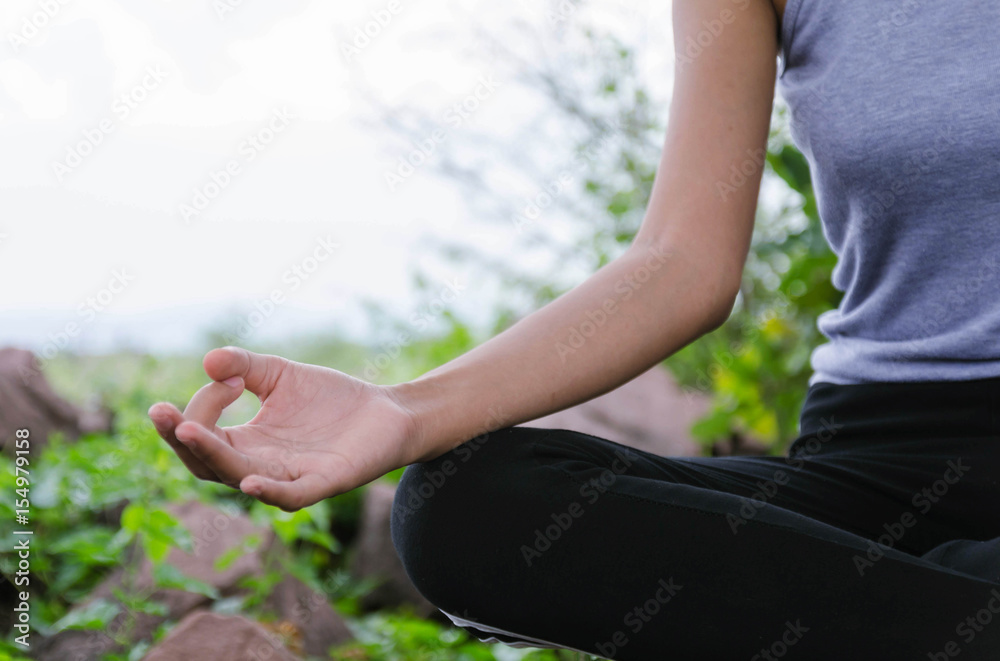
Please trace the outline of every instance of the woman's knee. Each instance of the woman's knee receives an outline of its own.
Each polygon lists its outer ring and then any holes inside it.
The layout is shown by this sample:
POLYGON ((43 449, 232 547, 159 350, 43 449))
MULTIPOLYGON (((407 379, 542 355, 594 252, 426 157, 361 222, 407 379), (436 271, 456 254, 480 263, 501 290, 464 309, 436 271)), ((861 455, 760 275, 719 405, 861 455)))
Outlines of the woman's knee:
POLYGON ((510 427, 473 439, 430 461, 410 465, 405 470, 396 492, 392 515, 392 539, 406 571, 420 592, 435 605, 445 609, 456 607, 456 582, 462 582, 460 576, 487 572, 489 568, 477 566, 484 560, 483 548, 495 547, 498 535, 508 533, 509 527, 497 525, 497 519, 504 516, 513 508, 522 507, 535 465, 530 445, 544 431, 530 428, 510 427))
POLYGON ((437 518, 444 513, 450 513, 482 498, 483 494, 503 487, 505 475, 523 470, 531 454, 526 445, 534 439, 538 430, 515 427, 509 427, 472 439, 429 461, 411 464, 404 472, 395 495, 393 517, 404 525, 416 513, 423 511, 437 518))

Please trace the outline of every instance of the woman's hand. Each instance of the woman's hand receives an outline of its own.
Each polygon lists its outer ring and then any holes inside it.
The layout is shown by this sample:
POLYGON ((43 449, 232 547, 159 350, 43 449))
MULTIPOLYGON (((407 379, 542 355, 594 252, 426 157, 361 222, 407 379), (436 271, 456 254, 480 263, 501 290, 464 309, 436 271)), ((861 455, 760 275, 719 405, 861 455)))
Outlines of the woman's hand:
POLYGON ((212 350, 204 357, 204 369, 213 382, 199 389, 183 412, 165 401, 153 405, 148 412, 157 430, 196 477, 224 483, 285 511, 294 511, 362 485, 394 469, 422 459, 422 452, 413 446, 416 432, 415 418, 386 387, 370 384, 332 369, 290 361, 277 356, 256 354, 233 346, 212 350), (258 396, 263 406, 247 424, 221 428, 216 425, 222 411, 239 397, 245 388, 258 396))

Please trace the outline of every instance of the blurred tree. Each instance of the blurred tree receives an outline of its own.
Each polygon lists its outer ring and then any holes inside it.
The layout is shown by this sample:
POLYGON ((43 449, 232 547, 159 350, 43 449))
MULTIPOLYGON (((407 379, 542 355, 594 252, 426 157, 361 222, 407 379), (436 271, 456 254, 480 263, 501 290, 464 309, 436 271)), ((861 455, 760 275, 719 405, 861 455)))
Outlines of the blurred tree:
MULTIPOLYGON (((576 2, 571 16, 557 13, 564 3, 550 3, 541 25, 518 20, 509 35, 494 26, 479 35, 480 56, 495 71, 503 71, 543 100, 536 115, 522 127, 506 127, 500 137, 496 128, 463 126, 458 137, 449 139, 434 162, 438 173, 462 184, 478 217, 508 224, 522 259, 512 263, 507 254, 489 254, 457 240, 439 247, 449 258, 473 264, 504 283, 505 301, 496 312, 495 331, 549 301, 622 252, 629 245, 643 219, 661 149, 668 101, 656 98, 642 75, 646 45, 637 46, 601 14, 589 14, 587 2, 576 2), (535 257, 544 267, 526 272, 524 256, 535 257), (526 191, 523 197, 510 198, 511 189, 526 191), (559 145, 572 144, 561 158, 559 145)), ((806 159, 791 143, 788 130, 789 113, 780 98, 776 101, 759 208, 740 295, 727 323, 665 361, 687 392, 710 392, 715 402, 709 414, 695 425, 694 434, 708 443, 738 435, 753 437, 780 453, 797 433, 799 412, 808 385, 810 351, 824 339, 815 326, 817 315, 838 305, 840 294, 829 281, 836 260, 823 236, 806 159)), ((387 108, 381 120, 410 142, 439 126, 430 117, 412 109, 387 108)), ((624 12, 625 24, 634 26, 641 18, 624 12)))

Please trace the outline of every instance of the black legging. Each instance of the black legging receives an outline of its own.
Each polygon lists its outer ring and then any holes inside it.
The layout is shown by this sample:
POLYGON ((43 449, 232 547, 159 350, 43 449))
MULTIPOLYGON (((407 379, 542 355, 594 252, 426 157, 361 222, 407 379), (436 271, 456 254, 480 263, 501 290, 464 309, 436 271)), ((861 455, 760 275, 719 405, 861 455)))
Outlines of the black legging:
POLYGON ((708 661, 797 659, 810 660, 1000 660, 1000 378, 971 381, 811 386, 800 416, 800 434, 785 456, 701 458, 662 457, 578 432, 527 427, 506 428, 472 440, 430 462, 408 466, 393 504, 392 535, 398 552, 416 588, 460 626, 482 639, 574 649, 613 659, 708 661))

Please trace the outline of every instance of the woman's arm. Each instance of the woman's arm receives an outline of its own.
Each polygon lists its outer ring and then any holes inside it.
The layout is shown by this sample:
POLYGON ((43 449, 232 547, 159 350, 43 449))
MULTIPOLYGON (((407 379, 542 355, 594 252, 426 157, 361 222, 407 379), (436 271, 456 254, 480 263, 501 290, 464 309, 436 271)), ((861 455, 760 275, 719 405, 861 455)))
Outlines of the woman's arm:
POLYGON ((674 0, 673 9, 676 75, 665 144, 645 219, 630 249, 571 291, 466 354, 410 382, 391 387, 400 404, 414 415, 416 435, 412 442, 423 449, 421 459, 429 459, 489 429, 528 421, 596 397, 630 380, 700 336, 718 327, 729 315, 739 287, 753 225, 771 113, 776 72, 777 16, 769 0, 674 0))
POLYGON ((430 459, 486 431, 527 421, 605 393, 634 377, 727 319, 738 290, 752 229, 772 105, 776 70, 776 14, 768 0, 674 0, 674 30, 677 55, 676 76, 665 147, 644 221, 631 248, 584 283, 468 353, 408 383, 385 387, 367 383, 338 371, 232 347, 210 350, 203 366, 212 382, 197 391, 183 412, 168 402, 155 403, 148 412, 157 430, 195 476, 237 487, 266 503, 292 511, 355 488, 401 466, 430 459), (258 395, 263 406, 250 422, 232 427, 217 427, 221 412, 246 389, 258 395))

